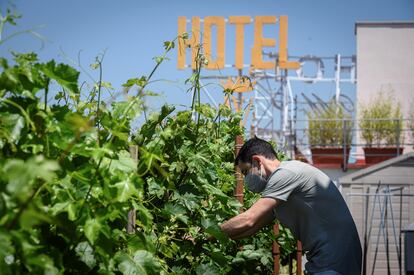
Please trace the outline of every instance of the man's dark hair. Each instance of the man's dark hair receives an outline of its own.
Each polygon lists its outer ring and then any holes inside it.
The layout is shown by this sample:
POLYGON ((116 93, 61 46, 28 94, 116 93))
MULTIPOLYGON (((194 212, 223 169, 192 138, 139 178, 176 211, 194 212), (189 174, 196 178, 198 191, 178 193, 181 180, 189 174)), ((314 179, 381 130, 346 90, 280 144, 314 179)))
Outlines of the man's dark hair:
POLYGON ((235 165, 238 165, 240 163, 251 163, 252 161, 252 156, 255 155, 261 155, 269 159, 273 160, 277 158, 277 155, 272 145, 268 142, 255 136, 255 137, 250 139, 246 142, 244 143, 239 152, 235 160, 235 165))

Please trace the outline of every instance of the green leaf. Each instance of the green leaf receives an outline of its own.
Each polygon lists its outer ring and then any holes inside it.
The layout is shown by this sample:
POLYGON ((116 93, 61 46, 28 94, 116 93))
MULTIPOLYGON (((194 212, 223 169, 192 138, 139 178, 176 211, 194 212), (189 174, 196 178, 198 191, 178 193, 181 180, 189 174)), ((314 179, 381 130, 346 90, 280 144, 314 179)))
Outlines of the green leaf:
POLYGON ((40 153, 44 152, 44 146, 41 144, 22 144, 21 147, 22 151, 26 153, 36 155, 40 153))
POLYGON ((44 254, 39 254, 41 255, 37 255, 34 257, 28 257, 27 262, 28 266, 34 266, 38 267, 38 270, 42 270, 44 275, 50 275, 59 274, 59 270, 54 266, 54 263, 52 259, 48 256, 44 254))
POLYGON ((45 160, 43 156, 39 155, 40 156, 33 157, 25 161, 17 159, 12 159, 7 161, 3 168, 3 171, 7 181, 8 179, 7 191, 14 195, 24 198, 30 196, 27 193, 33 183, 34 179, 42 179, 46 182, 50 181, 55 177, 55 173, 59 168, 57 162, 48 160, 45 160))
POLYGON ((171 269, 173 273, 173 274, 182 275, 187 275, 191 274, 189 269, 185 267, 181 266, 173 266, 171 269))
POLYGON ((84 262, 89 268, 93 268, 96 264, 96 260, 94 256, 92 247, 90 246, 88 242, 82 242, 78 244, 75 249, 76 254, 80 257, 80 260, 84 262))
POLYGON ((228 264, 229 260, 230 257, 226 257, 224 253, 217 249, 218 250, 213 251, 210 253, 210 257, 217 263, 222 266, 224 266, 228 264))
POLYGON ((39 90, 45 88, 45 81, 44 77, 40 75, 39 70, 35 67, 39 64, 35 63, 36 59, 36 55, 33 53, 21 54, 11 51, 15 58, 16 65, 12 67, 8 67, 7 64, 2 63, 7 67, 0 75, 0 90, 14 91, 12 93, 23 94, 27 98, 33 98, 33 94, 34 94, 39 90))
POLYGON ((157 126, 169 115, 175 110, 175 107, 171 105, 166 105, 162 106, 161 111, 160 113, 153 113, 145 124, 141 127, 140 134, 147 138, 152 137, 154 133, 157 126))
POLYGON ((25 229, 30 229, 39 224, 43 222, 45 222, 51 224, 53 223, 51 219, 47 216, 39 211, 39 210, 34 209, 30 208, 26 210, 25 210, 20 217, 20 226, 25 229))
POLYGON ((158 260, 154 256, 154 255, 149 252, 145 250, 139 250, 134 253, 133 258, 127 254, 123 253, 117 256, 117 260, 119 263, 118 267, 122 274, 126 275, 155 274, 159 274, 161 269, 161 265, 158 260))
POLYGON ((214 220, 208 219, 202 219, 201 222, 202 227, 203 225, 204 231, 204 232, 211 235, 217 239, 222 242, 227 243, 229 242, 229 239, 227 235, 221 231, 221 230, 218 224, 214 220))
POLYGON ((137 163, 131 158, 130 153, 125 150, 122 150, 118 152, 118 159, 112 159, 110 169, 113 171, 120 171, 125 173, 129 173, 134 172, 137 170, 137 163))
POLYGON ((212 275, 221 274, 219 269, 215 266, 210 264, 200 264, 196 269, 196 274, 199 275, 212 275))
POLYGON ((174 41, 165 41, 164 43, 164 47, 166 51, 167 51, 174 48, 175 46, 175 45, 174 41))
POLYGON ((87 238, 91 244, 94 244, 98 237, 102 226, 97 219, 90 219, 88 220, 87 220, 83 228, 84 229, 84 233, 87 238))
POLYGON ((149 178, 147 181, 148 188, 148 192, 149 194, 157 196, 158 198, 162 198, 163 197, 166 190, 166 189, 162 184, 158 182, 153 178, 149 178))
POLYGON ((201 198, 191 193, 185 193, 185 194, 180 196, 179 198, 180 202, 184 204, 188 210, 193 211, 194 211, 199 208, 200 208, 200 204, 201 198))
POLYGON ((221 190, 210 184, 204 184, 203 186, 207 193, 215 196, 222 202, 227 202, 229 199, 229 197, 221 191, 221 190))
MULTIPOLYGON (((15 247, 13 246, 11 237, 10 233, 5 233, 7 232, 0 231, 0 244, 1 242, 0 249, 0 259, 2 259, 8 256, 12 256, 13 255, 15 251, 15 247)), ((1 263, 0 266, 1 268, 1 263)))
POLYGON ((101 86, 108 89, 113 90, 115 89, 110 82, 108 82, 102 81, 101 84, 101 86))
POLYGON ((114 185, 117 189, 117 201, 122 202, 124 202, 128 200, 131 196, 136 195, 137 195, 137 191, 134 185, 130 180, 131 179, 126 179, 126 180, 119 182, 114 185))
POLYGON ((40 69, 45 75, 59 83, 63 87, 76 94, 79 94, 78 83, 79 72, 73 68, 65 64, 56 64, 54 60, 52 60, 47 63, 40 66, 40 69))
POLYGON ((140 266, 144 267, 148 274, 155 274, 160 271, 161 267, 159 261, 155 258, 153 254, 147 251, 143 250, 139 250, 134 253, 134 257, 133 259, 136 264, 140 266))
POLYGON ((137 204, 136 203, 135 208, 137 212, 137 216, 138 220, 137 223, 140 222, 146 229, 150 229, 152 225, 153 220, 153 216, 150 211, 150 210, 141 204, 137 204))
POLYGON ((131 251, 144 250, 148 251, 152 253, 156 253, 156 240, 154 235, 151 235, 142 231, 139 230, 134 233, 136 234, 127 235, 127 237, 129 237, 127 241, 128 245, 128 250, 131 251))
POLYGON ((66 202, 62 202, 56 203, 50 208, 51 214, 55 216, 62 212, 67 212, 68 216, 68 219, 72 221, 76 220, 76 203, 72 201, 64 201, 66 202))
POLYGON ((177 203, 166 203, 164 207, 163 212, 170 216, 172 216, 173 219, 177 219, 185 223, 186 225, 188 222, 188 217, 186 211, 186 209, 181 205, 177 203))
POLYGON ((24 127, 24 118, 21 116, 17 114, 4 113, 0 113, 0 139, 4 138, 5 139, 10 143, 14 143, 18 141, 20 139, 21 131, 24 127))
POLYGON ((271 255, 270 251, 264 251, 263 249, 253 250, 251 250, 255 248, 253 247, 249 248, 251 249, 246 249, 237 253, 235 258, 232 260, 232 264, 239 264, 243 262, 250 261, 265 261, 266 263, 266 259, 269 255, 267 254, 271 255))
POLYGON ((143 87, 147 84, 147 80, 145 76, 140 77, 142 78, 133 78, 126 80, 128 81, 121 86, 126 87, 131 87, 135 85, 137 85, 139 87, 143 87))

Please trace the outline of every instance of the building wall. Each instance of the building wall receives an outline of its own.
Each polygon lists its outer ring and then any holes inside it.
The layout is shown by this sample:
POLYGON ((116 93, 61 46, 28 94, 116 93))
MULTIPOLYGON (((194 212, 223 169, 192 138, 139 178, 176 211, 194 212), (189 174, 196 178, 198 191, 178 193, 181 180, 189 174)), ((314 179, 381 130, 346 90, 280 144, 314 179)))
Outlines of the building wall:
MULTIPOLYGON (((397 252, 396 248, 399 244, 400 231, 414 222, 414 153, 399 157, 398 160, 390 160, 385 163, 370 167, 352 174, 347 175, 339 179, 342 194, 350 210, 358 231, 363 249, 365 240, 368 244, 367 250, 367 274, 372 274, 373 267, 375 261, 375 269, 373 274, 383 275, 388 274, 387 269, 387 261, 386 244, 388 241, 389 249, 389 261, 391 274, 399 274, 399 270, 397 252), (376 192, 379 183, 380 185, 379 192, 376 192), (370 237, 366 236, 371 232, 370 237), (399 188, 403 188, 400 192, 399 188)), ((402 267, 404 267, 404 239, 402 239, 401 247, 402 253, 402 267)))
MULTIPOLYGON (((410 108, 414 103, 414 22, 396 23, 379 22, 377 23, 362 22, 356 24, 357 58, 357 88, 356 97, 358 110, 361 103, 366 104, 382 90, 385 91, 393 90, 396 97, 401 104, 404 117, 408 118, 410 108)), ((410 137, 408 131, 404 140, 413 143, 411 136, 410 137)), ((407 146, 404 152, 413 151, 412 146, 407 146)), ((357 148, 358 155, 363 153, 362 148, 357 148)), ((361 143, 362 141, 359 136, 356 142, 361 143)))
MULTIPOLYGON (((365 241, 367 244, 367 258, 366 263, 367 274, 371 274, 375 263, 374 274, 383 275, 388 274, 387 269, 387 256, 385 243, 388 242, 389 250, 389 261, 391 274, 399 274, 399 267, 397 253, 397 245, 399 248, 400 222, 402 229, 406 227, 413 222, 411 217, 413 213, 412 209, 413 201, 413 197, 401 197, 395 192, 387 198, 389 202, 385 203, 385 194, 381 192, 376 198, 374 193, 378 185, 370 184, 354 184, 350 185, 346 184, 342 186, 342 193, 349 207, 357 228, 363 250, 365 241), (369 238, 365 238, 366 234, 370 233, 369 238), (384 208, 387 208, 387 214, 385 214, 384 208), (382 227, 381 222, 385 222, 382 227), (402 210, 400 215, 400 206, 402 210)), ((413 189, 411 185, 401 185, 395 184, 390 188, 403 187, 404 193, 412 193, 413 189)), ((404 274, 404 235, 402 235, 401 245, 402 255, 402 270, 404 274)), ((381 191, 385 190, 382 187, 381 191)))

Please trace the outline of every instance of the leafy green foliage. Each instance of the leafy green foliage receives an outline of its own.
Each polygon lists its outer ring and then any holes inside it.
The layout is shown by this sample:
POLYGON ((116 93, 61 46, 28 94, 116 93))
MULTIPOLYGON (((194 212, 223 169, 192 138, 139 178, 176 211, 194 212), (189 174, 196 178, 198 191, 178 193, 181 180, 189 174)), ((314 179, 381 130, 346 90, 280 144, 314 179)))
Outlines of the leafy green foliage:
POLYGON ((388 146, 397 146, 397 143, 403 143, 404 132, 402 131, 403 127, 403 123, 400 103, 396 101, 392 91, 387 92, 381 91, 369 104, 361 106, 361 112, 359 125, 361 129, 361 136, 366 142, 368 147, 377 146, 375 147, 388 146))
MULTIPOLYGON (((237 214, 241 206, 233 197, 234 181, 234 136, 242 134, 239 117, 223 105, 217 110, 194 101, 192 110, 176 112, 174 106, 164 105, 159 112, 151 114, 144 124, 135 132, 130 128, 143 109, 140 93, 126 101, 107 104, 99 101, 102 81, 95 86, 85 101, 81 99, 78 83, 79 72, 69 66, 52 61, 40 64, 35 54, 14 54, 14 66, 5 59, 1 59, 0 90, 0 229, 0 269, 3 274, 41 273, 56 274, 68 273, 141 274, 181 274, 272 273, 271 245, 274 238, 269 227, 263 230, 254 238, 238 242, 229 239, 219 230, 219 224, 237 214), (136 213, 133 235, 126 232, 127 214, 133 208, 136 213), (58 90, 54 92, 56 101, 48 105, 48 93, 51 82, 57 84, 58 90), (138 159, 131 157, 129 148, 138 148, 138 159), (214 236, 216 241, 205 241, 208 235, 214 236)), ((130 88, 135 85, 143 91, 155 70, 148 77, 130 78, 124 86, 130 88)), ((164 43, 166 53, 174 47, 174 41, 164 43)), ((162 59, 157 59, 157 67, 165 58, 165 53, 162 59)), ((247 200, 253 200, 253 196, 247 194, 247 200)), ((192 90, 197 94, 199 87, 192 90)), ((102 69, 99 61, 96 66, 102 69)))
POLYGON ((350 115, 346 113, 342 106, 335 103, 335 101, 331 101, 324 109, 317 109, 307 112, 308 124, 308 132, 309 142, 312 147, 344 147, 342 146, 350 147, 352 139, 352 127, 353 127, 350 115))
POLYGON ((44 74, 46 76, 53 79, 63 87, 70 91, 74 93, 79 93, 77 82, 79 76, 79 72, 74 69, 66 64, 60 64, 56 65, 54 59, 40 67, 40 69, 44 74))

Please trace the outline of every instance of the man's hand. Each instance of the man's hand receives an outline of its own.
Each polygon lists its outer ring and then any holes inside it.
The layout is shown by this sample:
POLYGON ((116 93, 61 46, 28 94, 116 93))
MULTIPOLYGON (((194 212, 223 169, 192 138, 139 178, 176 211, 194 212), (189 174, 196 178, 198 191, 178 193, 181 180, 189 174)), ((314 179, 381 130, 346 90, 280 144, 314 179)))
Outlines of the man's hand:
POLYGON ((185 233, 182 238, 182 240, 193 242, 192 243, 194 246, 196 242, 195 243, 195 238, 189 233, 185 233))
POLYGON ((196 245, 197 242, 200 243, 212 242, 217 240, 214 236, 210 235, 198 241, 189 233, 185 233, 182 238, 182 240, 189 241, 194 245, 196 245))

